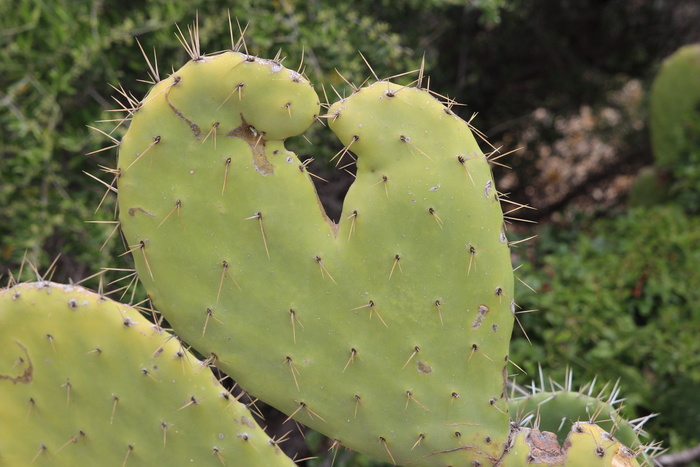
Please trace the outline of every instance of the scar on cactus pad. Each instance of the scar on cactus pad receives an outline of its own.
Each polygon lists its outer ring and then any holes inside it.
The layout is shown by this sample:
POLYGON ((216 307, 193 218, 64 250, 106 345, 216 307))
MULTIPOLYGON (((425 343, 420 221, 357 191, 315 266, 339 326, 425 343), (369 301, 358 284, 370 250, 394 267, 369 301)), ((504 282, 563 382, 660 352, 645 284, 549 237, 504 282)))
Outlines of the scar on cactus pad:
MULTIPOLYGON (((398 465, 523 465, 526 461, 549 462, 540 456, 536 432, 511 420, 508 401, 508 347, 516 309, 508 240, 487 154, 481 151, 468 124, 421 84, 412 87, 379 80, 328 106, 324 116, 316 92, 304 76, 272 61, 235 50, 203 56, 196 38, 186 46, 192 60, 162 81, 150 67, 156 82, 144 99, 126 104, 130 129, 119 143, 119 165, 113 170, 117 184, 120 225, 146 292, 180 338, 203 355, 217 355, 217 365, 251 394, 347 447, 398 465), (337 156, 338 165, 357 163, 356 179, 346 196, 339 224, 326 217, 305 167, 283 141, 300 133, 323 116, 345 147, 337 156)), ((635 454, 597 426, 575 424, 559 458, 576 465, 594 465, 571 457, 594 458, 602 465, 638 465, 635 454)))

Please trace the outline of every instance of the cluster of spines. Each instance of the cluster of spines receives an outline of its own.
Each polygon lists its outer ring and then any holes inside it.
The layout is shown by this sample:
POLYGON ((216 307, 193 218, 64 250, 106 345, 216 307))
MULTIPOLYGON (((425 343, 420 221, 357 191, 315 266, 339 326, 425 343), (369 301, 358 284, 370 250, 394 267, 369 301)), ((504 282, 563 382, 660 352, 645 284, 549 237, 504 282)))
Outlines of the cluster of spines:
POLYGON ((619 443, 620 447, 630 459, 635 459, 643 465, 654 465, 653 459, 662 450, 659 442, 642 443, 641 439, 648 436, 642 427, 657 414, 651 414, 632 420, 624 419, 620 413, 624 399, 620 398, 620 388, 617 383, 611 387, 608 383, 596 391, 596 380, 576 389, 573 384, 573 371, 567 370, 563 385, 550 379, 546 387, 544 374, 541 368, 539 374, 539 386, 533 380, 528 387, 518 386, 514 381, 510 383, 511 394, 509 404, 514 427, 527 430, 531 429, 550 433, 562 447, 567 447, 567 439, 571 433, 580 432, 580 424, 595 425, 604 439, 612 442, 619 443))

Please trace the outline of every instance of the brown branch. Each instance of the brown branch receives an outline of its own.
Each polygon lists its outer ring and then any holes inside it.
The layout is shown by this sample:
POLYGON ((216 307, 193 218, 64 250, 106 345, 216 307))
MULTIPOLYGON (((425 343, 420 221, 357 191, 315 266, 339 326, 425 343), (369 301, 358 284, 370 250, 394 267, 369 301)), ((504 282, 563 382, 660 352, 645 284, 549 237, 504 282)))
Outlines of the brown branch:
POLYGON ((681 451, 660 456, 654 459, 655 466, 660 467, 667 467, 684 466, 690 464, 690 463, 700 459, 700 444, 682 451, 681 451))

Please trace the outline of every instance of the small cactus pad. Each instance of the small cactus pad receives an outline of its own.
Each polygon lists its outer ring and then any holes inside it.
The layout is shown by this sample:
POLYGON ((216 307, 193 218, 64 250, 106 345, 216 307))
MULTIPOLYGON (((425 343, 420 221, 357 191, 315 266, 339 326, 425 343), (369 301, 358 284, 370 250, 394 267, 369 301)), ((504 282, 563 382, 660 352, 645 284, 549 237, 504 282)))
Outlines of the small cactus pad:
POLYGON ((626 447, 598 425, 584 422, 578 422, 573 425, 569 435, 562 448, 567 451, 567 461, 566 465, 585 466, 599 465, 615 467, 631 467, 639 465, 635 453, 626 447))
POLYGON ((639 463, 636 458, 636 453, 627 448, 612 436, 597 425, 583 422, 578 422, 573 424, 564 443, 560 447, 555 434, 528 428, 520 428, 516 433, 512 444, 499 466, 506 467, 537 466, 545 467, 554 466, 587 467, 591 466, 610 467, 638 467, 639 463))
POLYGON ((578 421, 584 421, 597 424, 603 429, 614 435, 616 439, 630 447, 639 446, 639 436, 631 424, 620 415, 619 410, 606 401, 581 392, 561 390, 562 391, 542 391, 532 395, 509 400, 510 411, 513 416, 521 418, 530 414, 535 416, 535 424, 540 430, 551 432, 558 436, 559 441, 563 442, 571 427, 578 421))
POLYGON ((230 53, 190 62, 154 87, 141 103, 122 142, 118 161, 120 222, 146 291, 180 337, 204 355, 217 354, 218 365, 249 392, 346 446, 399 465, 492 465, 502 455, 509 433, 506 393, 508 347, 513 321, 513 277, 501 210, 486 156, 480 150, 468 126, 426 90, 402 87, 381 80, 329 108, 329 125, 346 147, 336 156, 340 165, 351 163, 352 152, 359 157, 357 177, 347 196, 340 224, 332 223, 323 212, 305 166, 277 140, 302 130, 313 121, 319 101, 306 81, 272 62, 230 53))
POLYGON ((136 309, 115 302, 78 286, 36 281, 0 290, 0 466, 66 466, 89 465, 120 466, 173 465, 240 465, 291 466, 295 465, 255 423, 250 412, 219 385, 205 362, 199 362, 163 329, 151 325, 136 309))

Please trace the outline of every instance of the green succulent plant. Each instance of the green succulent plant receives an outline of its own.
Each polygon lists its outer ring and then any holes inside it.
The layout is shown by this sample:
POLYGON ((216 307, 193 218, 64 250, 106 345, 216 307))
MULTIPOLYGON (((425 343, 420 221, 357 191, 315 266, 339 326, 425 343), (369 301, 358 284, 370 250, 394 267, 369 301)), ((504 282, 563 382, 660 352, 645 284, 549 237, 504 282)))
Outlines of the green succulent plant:
POLYGON ((145 465, 167 459, 245 465, 293 464, 251 419, 249 412, 196 368, 216 365, 248 392, 344 446, 397 465, 639 465, 643 448, 611 404, 568 390, 533 394, 509 401, 509 343, 515 317, 514 278, 504 220, 486 152, 479 148, 473 128, 424 86, 422 72, 414 86, 402 86, 381 78, 328 106, 324 115, 315 89, 302 74, 275 61, 232 50, 210 55, 200 53, 196 31, 191 43, 182 39, 192 60, 163 80, 151 69, 155 83, 143 100, 130 97, 125 107, 130 128, 120 142, 113 189, 118 192, 119 224, 143 288, 175 333, 167 336, 158 326, 140 325, 133 309, 75 287, 44 283, 13 285, 0 293, 2 385, 12 389, 5 428, 34 421, 43 428, 20 449, 7 434, 0 445, 0 460, 69 462, 67 452, 93 460, 106 443, 114 463, 145 465), (355 182, 346 196, 340 222, 332 222, 325 213, 303 162, 283 144, 323 117, 344 146, 335 157, 338 167, 356 166, 355 182), (560 446, 556 434, 542 431, 556 415, 558 408, 571 423, 560 446), (202 363, 188 362, 181 341, 208 358, 202 363), (109 441, 93 442, 93 432, 114 429, 109 441), (40 415, 62 420, 60 431, 40 419, 40 415), (615 423, 609 426, 594 424, 603 413, 615 423), (108 360, 109 348, 119 346, 120 359, 108 360), (44 390, 56 411, 43 410, 44 390), (46 364, 61 355, 61 366, 46 364), (614 437, 624 433, 626 445, 614 437))

